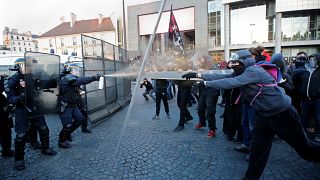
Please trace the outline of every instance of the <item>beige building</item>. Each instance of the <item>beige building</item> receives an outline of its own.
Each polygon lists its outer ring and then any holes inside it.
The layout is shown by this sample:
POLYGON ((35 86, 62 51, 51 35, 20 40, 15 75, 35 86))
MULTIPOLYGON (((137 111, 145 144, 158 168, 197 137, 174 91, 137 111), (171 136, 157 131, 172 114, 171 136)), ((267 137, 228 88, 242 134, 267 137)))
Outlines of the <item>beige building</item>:
POLYGON ((3 45, 8 48, 9 48, 12 54, 22 54, 26 51, 32 51, 37 52, 38 50, 38 36, 33 34, 29 31, 25 33, 20 33, 19 34, 18 29, 11 29, 11 30, 7 27, 5 27, 3 31, 3 45))
MULTIPOLYGON (((59 54, 57 55, 75 56, 82 57, 81 34, 83 34, 100 39, 112 44, 117 44, 116 30, 110 18, 108 17, 104 17, 100 13, 96 19, 81 20, 77 21, 77 16, 71 12, 70 17, 70 22, 65 22, 65 18, 63 17, 60 18, 60 24, 48 31, 43 34, 39 37, 39 51, 41 52, 59 54)), ((84 48, 87 50, 83 53, 86 55, 90 54, 94 55, 98 53, 95 48, 84 48)), ((90 46, 94 47, 98 41, 92 40, 88 41, 84 40, 84 46, 90 46)))

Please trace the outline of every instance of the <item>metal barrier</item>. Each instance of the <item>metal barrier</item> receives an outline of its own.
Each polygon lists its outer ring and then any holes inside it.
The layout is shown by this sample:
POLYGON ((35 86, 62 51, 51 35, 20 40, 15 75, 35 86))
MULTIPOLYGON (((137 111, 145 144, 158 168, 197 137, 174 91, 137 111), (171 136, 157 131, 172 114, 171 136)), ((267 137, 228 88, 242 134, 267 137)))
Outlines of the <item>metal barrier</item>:
POLYGON ((99 82, 94 82, 90 84, 86 85, 85 89, 86 93, 86 100, 87 108, 89 116, 93 116, 93 118, 89 118, 94 122, 97 121, 112 113, 124 105, 130 100, 131 96, 130 92, 131 86, 131 79, 128 77, 118 77, 113 74, 125 71, 129 69, 129 63, 126 50, 99 39, 85 35, 81 35, 83 63, 84 76, 92 76, 97 74, 110 75, 104 77, 105 81, 104 85, 104 89, 98 89, 99 82))

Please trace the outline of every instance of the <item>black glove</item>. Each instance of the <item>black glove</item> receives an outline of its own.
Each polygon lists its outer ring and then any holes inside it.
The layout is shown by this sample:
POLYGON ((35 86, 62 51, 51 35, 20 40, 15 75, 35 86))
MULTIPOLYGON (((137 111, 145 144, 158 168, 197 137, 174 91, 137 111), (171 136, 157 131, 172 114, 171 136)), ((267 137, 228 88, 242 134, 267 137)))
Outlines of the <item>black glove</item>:
POLYGON ((99 80, 101 76, 100 74, 95 75, 97 76, 92 76, 92 80, 95 81, 99 81, 99 80))
POLYGON ((192 78, 196 78, 197 77, 197 73, 195 72, 190 72, 188 73, 187 73, 183 75, 182 74, 182 78, 187 78, 185 79, 190 80, 192 78))
POLYGON ((205 86, 204 81, 197 81, 196 84, 198 87, 205 86))

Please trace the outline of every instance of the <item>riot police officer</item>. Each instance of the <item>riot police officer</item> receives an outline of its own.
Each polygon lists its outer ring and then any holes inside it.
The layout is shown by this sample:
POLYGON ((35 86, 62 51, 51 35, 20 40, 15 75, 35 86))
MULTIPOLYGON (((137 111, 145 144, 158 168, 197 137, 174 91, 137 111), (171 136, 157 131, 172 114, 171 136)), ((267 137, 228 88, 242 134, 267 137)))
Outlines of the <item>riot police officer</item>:
POLYGON ((60 112, 59 116, 61 120, 63 127, 59 134, 59 139, 58 146, 61 148, 70 148, 71 144, 67 140, 71 133, 75 131, 83 122, 84 117, 80 110, 78 106, 79 104, 79 89, 81 85, 89 84, 94 81, 99 81, 100 75, 89 77, 79 77, 79 66, 75 63, 69 63, 65 65, 65 68, 64 72, 61 76, 60 83, 60 112))
POLYGON ((58 86, 56 79, 52 79, 45 82, 41 82, 32 72, 32 67, 33 63, 37 63, 37 61, 33 59, 29 58, 18 58, 14 64, 14 68, 17 72, 13 75, 8 78, 5 82, 5 91, 8 96, 8 100, 9 104, 15 105, 15 129, 16 133, 15 144, 15 157, 14 166, 16 170, 21 170, 25 169, 25 165, 24 156, 25 155, 24 148, 25 148, 28 122, 32 123, 39 131, 40 136, 41 148, 41 153, 45 155, 55 155, 57 151, 55 151, 49 147, 49 130, 47 125, 42 111, 41 110, 41 106, 37 100, 38 96, 39 90, 58 86))
POLYGON ((0 143, 2 148, 1 152, 3 157, 12 157, 14 156, 14 152, 11 149, 11 129, 13 126, 13 122, 11 117, 9 117, 7 100, 5 96, 3 95, 4 89, 4 80, 5 76, 1 75, 0 78, 0 118, 1 116, 0 123, 0 143))

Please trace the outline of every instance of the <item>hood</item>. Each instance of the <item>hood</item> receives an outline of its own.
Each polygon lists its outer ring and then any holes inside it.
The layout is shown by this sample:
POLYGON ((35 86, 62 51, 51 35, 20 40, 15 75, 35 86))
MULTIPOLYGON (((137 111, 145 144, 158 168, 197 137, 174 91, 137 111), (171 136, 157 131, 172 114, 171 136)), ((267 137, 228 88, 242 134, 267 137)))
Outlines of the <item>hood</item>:
POLYGON ((271 63, 277 65, 280 69, 282 73, 284 73, 284 69, 286 65, 283 59, 283 55, 280 53, 272 55, 271 59, 271 63))
POLYGON ((251 58, 247 58, 245 59, 240 59, 239 62, 243 64, 245 69, 250 66, 253 66, 255 63, 256 62, 255 59, 251 58))
POLYGON ((314 56, 318 67, 320 67, 320 53, 316 53, 314 56))

